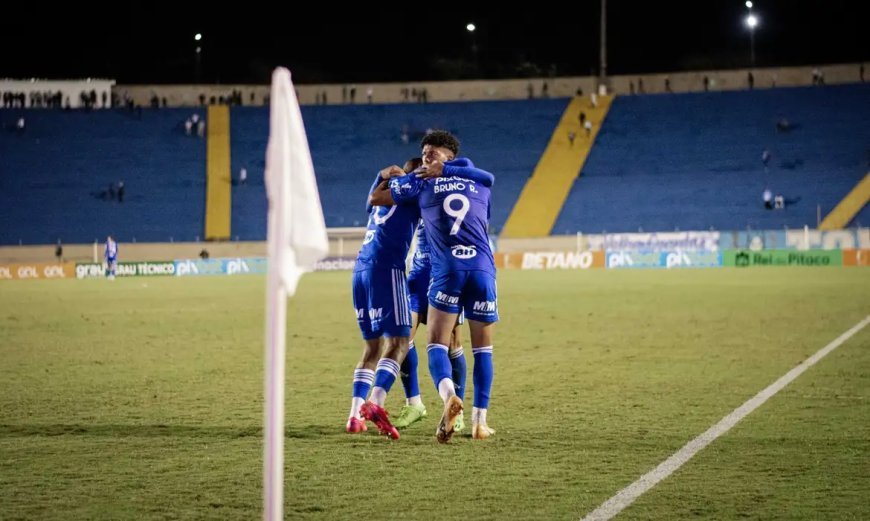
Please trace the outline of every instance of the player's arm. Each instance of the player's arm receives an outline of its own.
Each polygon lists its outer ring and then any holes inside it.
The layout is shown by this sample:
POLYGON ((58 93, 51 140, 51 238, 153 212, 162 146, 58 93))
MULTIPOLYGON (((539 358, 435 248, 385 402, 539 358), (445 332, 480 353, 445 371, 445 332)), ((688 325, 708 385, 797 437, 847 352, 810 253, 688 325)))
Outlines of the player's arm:
POLYGON ((451 164, 453 162, 448 162, 444 164, 443 171, 443 175, 459 177, 474 181, 486 187, 491 187, 494 183, 494 175, 484 170, 477 168, 472 165, 468 166, 462 166, 451 164))
MULTIPOLYGON (((383 182, 391 178, 405 175, 404 169, 396 165, 392 165, 381 170, 376 177, 369 191, 369 196, 366 208, 366 213, 370 213, 372 208, 371 196, 383 182)), ((374 205, 379 207, 379 204, 374 205)), ((391 206, 391 204, 385 206, 391 206)))
POLYGON ((383 180, 373 189, 369 196, 368 205, 369 209, 373 206, 391 206, 395 205, 389 185, 389 181, 383 180))
POLYGON ((486 187, 491 187, 494 183, 494 175, 484 170, 475 167, 469 158, 459 158, 443 163, 435 162, 427 166, 422 167, 417 175, 419 177, 425 179, 444 176, 451 177, 458 177, 471 180, 486 187))
POLYGON ((413 174, 403 176, 390 179, 388 183, 380 185, 376 191, 370 196, 370 204, 380 206, 391 206, 397 204, 415 204, 424 184, 424 180, 418 178, 413 174))

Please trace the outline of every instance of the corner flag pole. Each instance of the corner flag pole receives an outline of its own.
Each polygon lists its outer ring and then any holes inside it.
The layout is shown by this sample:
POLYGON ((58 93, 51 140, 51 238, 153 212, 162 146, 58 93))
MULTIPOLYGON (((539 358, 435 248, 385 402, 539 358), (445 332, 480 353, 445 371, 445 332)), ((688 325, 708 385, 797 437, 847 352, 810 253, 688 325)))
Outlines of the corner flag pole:
POLYGON ((284 412, 287 298, 295 294, 298 281, 303 273, 313 270, 315 263, 328 253, 328 240, 308 144, 294 87, 288 69, 278 67, 273 74, 271 91, 270 130, 266 159, 266 171, 265 178, 269 203, 267 244, 268 264, 266 295, 264 471, 264 521, 283 521, 284 447, 284 412))

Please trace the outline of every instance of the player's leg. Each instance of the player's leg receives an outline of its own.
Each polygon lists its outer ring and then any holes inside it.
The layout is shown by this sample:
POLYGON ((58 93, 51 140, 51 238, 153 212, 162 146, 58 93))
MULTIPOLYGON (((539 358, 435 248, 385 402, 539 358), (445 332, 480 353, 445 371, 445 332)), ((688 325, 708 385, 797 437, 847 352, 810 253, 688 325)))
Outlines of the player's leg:
POLYGON ((472 413, 472 438, 477 439, 486 439, 496 432, 487 426, 487 416, 494 373, 493 358, 493 337, 494 325, 498 320, 497 293, 495 277, 488 273, 479 271, 473 273, 466 288, 463 303, 469 324, 474 360, 473 378, 474 386, 474 403, 472 413))
MULTIPOLYGON (((464 400, 466 386, 467 370, 467 365, 461 338, 461 327, 464 323, 464 314, 460 313, 452 332, 448 351, 452 370, 451 373, 454 384, 456 394, 460 400, 464 400)), ((454 429, 458 432, 464 430, 464 414, 458 417, 455 423, 454 429)))
POLYGON ((352 391, 352 404, 346 427, 347 432, 356 433, 367 430, 365 423, 360 414, 361 407, 365 402, 374 380, 376 366, 379 359, 382 347, 382 341, 379 330, 373 329, 370 312, 369 289, 370 273, 366 271, 358 271, 353 274, 352 290, 353 302, 359 326, 365 343, 362 355, 354 371, 352 391))
POLYGON ((428 414, 421 397, 418 374, 418 353, 414 340, 417 329, 421 323, 425 324, 427 309, 426 294, 429 282, 429 271, 412 271, 408 278, 408 288, 412 321, 412 325, 408 350, 400 369, 401 378, 406 397, 406 404, 392 423, 398 428, 404 428, 421 420, 428 414))
POLYGON ((379 319, 379 326, 385 337, 385 350, 377 365, 374 384, 370 399, 361 410, 362 416, 374 422, 380 432, 398 440, 399 434, 389 420, 387 412, 383 408, 388 393, 400 373, 400 366, 407 353, 411 324, 411 318, 408 306, 407 283, 403 269, 376 270, 372 272, 379 280, 373 282, 372 288, 373 306, 379 319))
POLYGON ((427 323, 428 344, 427 349, 430 374, 441 398, 445 405, 443 413, 436 432, 436 437, 439 442, 446 443, 454 434, 456 418, 462 414, 462 400, 457 397, 452 376, 452 368, 448 354, 451 334, 456 323, 460 308, 461 289, 466 276, 466 272, 456 272, 433 278, 429 290, 429 307, 427 323))

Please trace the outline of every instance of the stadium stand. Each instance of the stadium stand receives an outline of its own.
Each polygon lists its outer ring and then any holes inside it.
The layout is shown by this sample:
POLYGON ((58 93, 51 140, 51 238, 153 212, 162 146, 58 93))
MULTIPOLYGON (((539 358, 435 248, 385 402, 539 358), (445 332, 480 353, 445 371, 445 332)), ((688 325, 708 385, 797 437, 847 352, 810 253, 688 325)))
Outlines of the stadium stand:
MULTIPOLYGON (((817 225, 817 204, 824 219, 867 173, 867 145, 870 139, 870 85, 835 86, 689 94, 630 96, 616 97, 591 153, 553 229, 553 234, 615 232, 689 230, 781 229, 817 225), (766 185, 786 199, 786 209, 779 211, 764 210, 761 196, 766 185), (771 159, 766 172, 761 160, 763 149, 771 150, 771 159), (785 118, 789 123, 787 131, 777 131, 777 123, 785 118)), ((868 225, 864 211, 850 223, 868 225)))

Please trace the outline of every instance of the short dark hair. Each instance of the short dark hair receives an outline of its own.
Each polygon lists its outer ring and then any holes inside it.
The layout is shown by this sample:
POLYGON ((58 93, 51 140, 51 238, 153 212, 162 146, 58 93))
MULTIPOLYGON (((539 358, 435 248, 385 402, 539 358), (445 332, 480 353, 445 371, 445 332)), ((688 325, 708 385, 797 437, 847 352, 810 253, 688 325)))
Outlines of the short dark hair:
POLYGON ((421 148, 427 145, 446 148, 453 152, 455 158, 459 154, 460 143, 458 139, 448 131, 440 130, 433 130, 424 137, 421 142, 421 148))
POLYGON ((419 168, 422 164, 422 159, 419 157, 415 157, 406 161, 403 167, 404 173, 409 173, 419 168))

